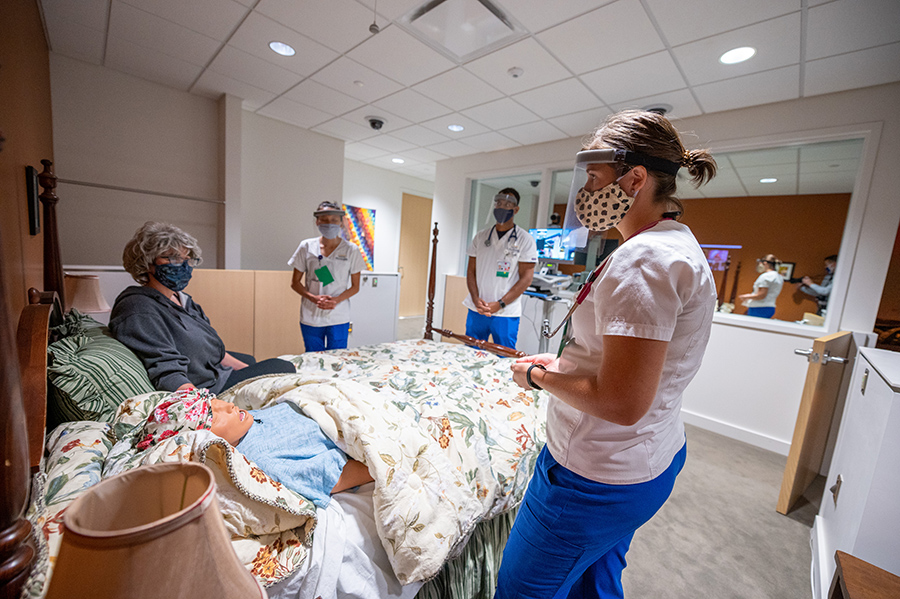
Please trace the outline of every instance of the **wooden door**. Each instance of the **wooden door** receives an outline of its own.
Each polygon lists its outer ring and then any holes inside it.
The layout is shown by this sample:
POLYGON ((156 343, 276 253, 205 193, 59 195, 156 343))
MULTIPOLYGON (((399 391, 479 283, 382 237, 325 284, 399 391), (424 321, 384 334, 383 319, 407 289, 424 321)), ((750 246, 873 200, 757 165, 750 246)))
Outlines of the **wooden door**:
POLYGON ((399 316, 421 316, 425 314, 426 308, 428 265, 430 246, 432 199, 404 193, 402 197, 401 222, 399 253, 399 271, 401 275, 400 287, 399 316))
POLYGON ((838 332, 814 340, 809 359, 808 369, 791 445, 776 509, 780 514, 786 514, 819 473, 821 467, 844 371, 844 362, 851 347, 852 332, 838 332))

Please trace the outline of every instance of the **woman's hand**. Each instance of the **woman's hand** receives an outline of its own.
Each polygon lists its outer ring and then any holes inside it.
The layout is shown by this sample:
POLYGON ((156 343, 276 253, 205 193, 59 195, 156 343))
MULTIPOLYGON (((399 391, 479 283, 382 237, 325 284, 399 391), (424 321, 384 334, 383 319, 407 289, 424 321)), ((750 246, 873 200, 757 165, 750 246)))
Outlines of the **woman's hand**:
POLYGON ((319 309, 326 310, 330 310, 334 309, 337 303, 333 297, 325 295, 317 296, 316 304, 319 309))
MULTIPOLYGON (((549 370, 555 370, 557 363, 557 357, 551 353, 545 353, 518 358, 511 368, 514 382, 524 389, 529 390, 534 389, 528 384, 527 377, 527 370, 533 364, 538 364, 543 366, 549 370)), ((532 371, 533 377, 536 370, 532 371)))

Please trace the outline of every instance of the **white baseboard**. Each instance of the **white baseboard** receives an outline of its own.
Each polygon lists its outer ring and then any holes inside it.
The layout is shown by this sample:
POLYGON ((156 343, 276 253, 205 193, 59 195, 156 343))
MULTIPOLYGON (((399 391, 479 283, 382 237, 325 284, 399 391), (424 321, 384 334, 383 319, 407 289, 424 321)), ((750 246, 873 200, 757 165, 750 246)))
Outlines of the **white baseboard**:
POLYGON ((790 443, 777 439, 727 423, 723 422, 682 409, 682 417, 684 422, 715 433, 764 449, 786 456, 790 453, 790 443))

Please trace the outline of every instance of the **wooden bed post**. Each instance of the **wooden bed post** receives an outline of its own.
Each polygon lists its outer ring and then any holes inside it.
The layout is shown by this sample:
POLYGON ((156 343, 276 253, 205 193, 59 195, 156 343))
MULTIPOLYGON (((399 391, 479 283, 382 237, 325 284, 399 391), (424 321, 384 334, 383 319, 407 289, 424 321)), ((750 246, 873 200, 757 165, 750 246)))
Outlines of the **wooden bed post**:
POLYGON ((53 170, 53 164, 50 160, 44 159, 40 161, 44 168, 38 176, 39 184, 43 189, 39 197, 43 205, 44 233, 44 292, 56 292, 60 299, 61 305, 65 308, 64 281, 64 275, 58 238, 58 230, 56 214, 56 205, 59 199, 55 192, 58 179, 53 170))
POLYGON ((427 301, 425 329, 424 339, 433 340, 432 330, 436 281, 436 257, 438 238, 438 225, 436 221, 434 224, 432 244, 432 254, 430 266, 427 301))
POLYGON ((25 414, 22 401, 22 388, 14 338, 9 326, 9 307, 5 290, 4 277, 0 276, 0 354, 3 358, 0 364, 0 436, 3 440, 2 458, 0 462, 0 485, 5 493, 0 504, 0 597, 18 598, 30 573, 35 554, 31 541, 31 524, 24 516, 28 504, 30 487, 29 448, 25 414))

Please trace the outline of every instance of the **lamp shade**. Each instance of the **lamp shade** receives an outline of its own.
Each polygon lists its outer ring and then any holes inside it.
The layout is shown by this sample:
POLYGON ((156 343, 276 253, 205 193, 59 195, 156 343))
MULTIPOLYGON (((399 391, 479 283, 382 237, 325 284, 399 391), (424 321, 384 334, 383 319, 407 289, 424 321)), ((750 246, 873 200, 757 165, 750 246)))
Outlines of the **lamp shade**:
POLYGON ((205 465, 188 461, 143 466, 106 480, 90 488, 66 509, 60 550, 49 584, 47 599, 86 597, 93 599, 196 598, 234 599, 267 598, 264 589, 240 562, 232 547, 216 501, 213 474, 205 465))
POLYGON ((78 275, 66 273, 64 279, 66 304, 65 309, 67 311, 73 308, 85 314, 107 312, 111 309, 101 292, 99 277, 95 275, 78 275))

